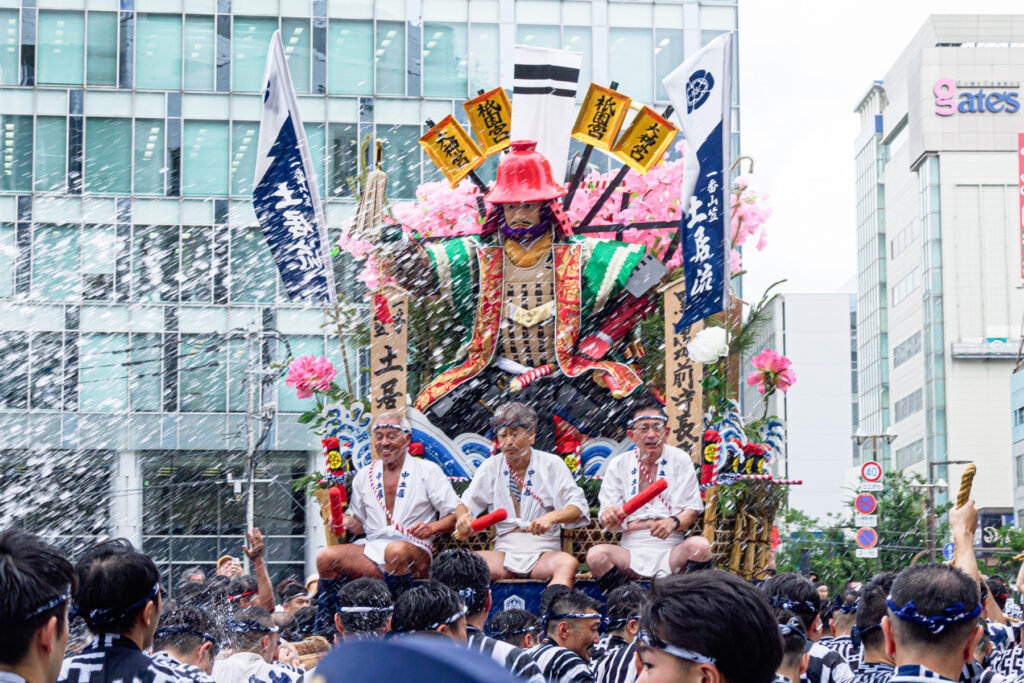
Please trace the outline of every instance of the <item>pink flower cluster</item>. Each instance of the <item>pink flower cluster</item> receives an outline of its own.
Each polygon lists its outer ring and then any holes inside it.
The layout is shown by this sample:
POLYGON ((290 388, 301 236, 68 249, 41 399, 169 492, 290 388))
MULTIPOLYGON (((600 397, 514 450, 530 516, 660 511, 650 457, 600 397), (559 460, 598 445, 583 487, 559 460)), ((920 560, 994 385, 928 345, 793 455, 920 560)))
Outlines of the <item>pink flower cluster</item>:
POLYGON ((765 349, 751 360, 756 370, 749 373, 746 380, 748 385, 757 386, 759 391, 763 395, 770 394, 777 389, 785 393, 796 380, 795 373, 790 369, 791 361, 783 355, 778 353, 771 349, 765 349))
POLYGON ((337 373, 331 362, 323 356, 318 357, 310 355, 297 357, 290 362, 285 382, 286 386, 297 389, 297 398, 302 399, 313 397, 314 391, 327 392, 337 373))
POLYGON ((731 269, 734 274, 742 269, 741 259, 738 248, 743 246, 750 237, 757 236, 756 251, 763 251, 766 246, 766 233, 764 225, 773 211, 767 204, 768 196, 750 191, 751 176, 741 175, 734 180, 733 203, 731 222, 731 237, 733 249, 731 253, 731 269))
MULTIPOLYGON (((642 176, 634 171, 627 173, 619 189, 611 196, 593 222, 594 226, 681 220, 682 212, 680 189, 683 176, 686 142, 681 140, 673 146, 680 156, 672 161, 662 161, 642 176), (629 193, 628 207, 622 208, 622 193, 629 193)), ((403 231, 412 237, 447 237, 479 234, 482 224, 477 208, 478 189, 469 181, 465 180, 453 189, 447 181, 423 183, 417 190, 415 202, 397 202, 392 208, 395 220, 402 224, 403 231)), ((771 214, 766 195, 754 193, 749 188, 749 176, 738 176, 733 193, 730 266, 733 273, 740 272, 742 265, 738 249, 751 237, 757 235, 755 248, 759 251, 765 248, 764 224, 771 214)), ((618 171, 603 173, 593 171, 585 177, 566 212, 573 224, 580 222, 596 202, 618 171)), ((371 243, 350 237, 351 223, 345 227, 338 246, 358 260, 367 260, 364 270, 358 277, 372 290, 378 286, 379 267, 371 243)), ((644 245, 659 258, 664 259, 669 245, 678 227, 656 230, 628 229, 622 232, 624 241, 644 245)), ((674 268, 682 264, 682 253, 678 248, 668 266, 674 268)), ((615 232, 589 233, 593 237, 614 239, 615 232)))

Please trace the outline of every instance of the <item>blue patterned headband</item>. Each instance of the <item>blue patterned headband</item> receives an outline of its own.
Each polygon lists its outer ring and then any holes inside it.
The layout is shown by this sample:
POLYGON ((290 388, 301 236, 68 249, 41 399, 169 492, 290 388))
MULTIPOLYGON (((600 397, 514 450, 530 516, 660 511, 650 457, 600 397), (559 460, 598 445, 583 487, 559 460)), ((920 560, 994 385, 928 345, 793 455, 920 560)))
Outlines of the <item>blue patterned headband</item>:
POLYGON ((278 627, 268 627, 261 624, 255 620, 244 620, 228 619, 226 623, 225 629, 230 632, 235 633, 244 633, 255 632, 274 633, 278 631, 278 627))
POLYGON ((832 607, 832 611, 839 611, 844 614, 850 614, 856 612, 860 602, 859 598, 852 604, 846 604, 840 595, 836 597, 832 607))
POLYGON ((781 636, 787 636, 793 634, 799 636, 802 640, 806 641, 807 637, 799 620, 795 618, 791 618, 784 624, 781 623, 778 625, 781 636))
POLYGON ((133 612, 155 598, 159 591, 160 585, 157 581, 146 595, 126 607, 118 609, 113 607, 91 610, 85 618, 87 624, 93 631, 98 627, 108 626, 115 623, 133 612))
POLYGON ((875 624, 861 628, 854 624, 851 630, 851 641, 855 648, 861 647, 863 636, 877 629, 881 629, 881 624, 875 624))
POLYGON ((771 603, 774 607, 799 613, 802 612, 809 615, 817 615, 817 610, 810 601, 794 601, 778 595, 769 597, 771 603))
POLYGON ((54 608, 69 599, 71 591, 71 587, 69 583, 61 594, 46 601, 40 605, 31 609, 23 615, 14 618, 8 625, 19 624, 23 624, 54 608))
POLYGON ((213 636, 184 623, 183 625, 174 625, 161 627, 154 633, 154 640, 159 640, 170 637, 174 635, 185 633, 197 636, 210 642, 215 648, 219 648, 219 641, 213 636))
POLYGON ((897 606, 890 595, 886 600, 886 605, 898 619, 923 626, 934 634, 939 634, 948 626, 969 622, 977 618, 980 614, 982 609, 980 603, 969 609, 960 602, 955 602, 944 609, 942 614, 933 616, 924 616, 919 613, 914 600, 910 600, 902 607, 897 606))

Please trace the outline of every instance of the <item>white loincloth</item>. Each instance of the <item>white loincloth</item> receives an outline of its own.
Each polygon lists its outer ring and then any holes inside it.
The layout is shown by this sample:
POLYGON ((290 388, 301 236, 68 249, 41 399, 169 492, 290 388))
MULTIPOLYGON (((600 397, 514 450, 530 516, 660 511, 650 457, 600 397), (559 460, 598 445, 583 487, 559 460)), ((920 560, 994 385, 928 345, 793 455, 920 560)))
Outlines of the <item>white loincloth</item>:
POLYGON ((679 531, 673 532, 667 539, 660 539, 653 536, 648 529, 623 532, 619 545, 630 552, 630 569, 639 576, 654 578, 672 574, 669 559, 670 551, 686 539, 685 532, 679 531))
POLYGON ((543 535, 539 536, 526 532, 510 532, 496 538, 494 544, 494 550, 505 553, 503 563, 505 569, 517 575, 528 575, 536 565, 542 553, 550 551, 561 551, 560 535, 543 535))
POLYGON ((383 538, 378 537, 371 540, 364 538, 355 541, 352 543, 364 546, 364 555, 382 571, 384 571, 385 564, 385 555, 386 547, 391 543, 395 541, 402 541, 410 543, 430 554, 428 550, 419 543, 414 543, 408 538, 396 531, 395 533, 383 538))

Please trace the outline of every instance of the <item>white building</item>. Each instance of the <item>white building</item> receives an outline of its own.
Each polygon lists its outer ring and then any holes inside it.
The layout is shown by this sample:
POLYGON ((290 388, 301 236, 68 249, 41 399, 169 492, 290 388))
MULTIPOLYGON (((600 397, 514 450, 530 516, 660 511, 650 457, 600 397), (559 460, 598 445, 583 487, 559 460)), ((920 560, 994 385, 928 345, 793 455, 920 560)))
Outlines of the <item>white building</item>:
POLYGON ((1024 112, 1020 111, 1021 82, 1024 77, 1024 16, 973 16, 930 16, 882 81, 875 81, 857 106, 863 126, 856 147, 858 172, 858 270, 861 427, 870 434, 890 429, 897 435, 884 466, 919 473, 932 480, 947 479, 955 488, 963 466, 942 463, 964 460, 978 463, 973 495, 986 513, 1008 512, 1013 502, 1008 391, 1024 304, 1021 286, 1021 220, 1018 208, 1017 133, 1024 130, 1024 112))
POLYGON ((755 346, 744 356, 741 374, 744 413, 748 421, 761 417, 765 403, 756 388, 746 384, 745 377, 752 368, 750 359, 767 347, 781 353, 792 361, 797 383, 785 394, 776 393, 769 401, 768 412, 786 421, 785 455, 774 469, 776 476, 803 480, 803 485, 790 487, 789 506, 821 519, 827 514, 845 512, 849 506, 846 497, 836 495, 846 470, 851 467, 853 456, 852 435, 856 428, 857 396, 855 388, 856 349, 854 335, 856 316, 854 295, 845 293, 823 294, 780 294, 767 303, 770 320, 759 332, 755 346))

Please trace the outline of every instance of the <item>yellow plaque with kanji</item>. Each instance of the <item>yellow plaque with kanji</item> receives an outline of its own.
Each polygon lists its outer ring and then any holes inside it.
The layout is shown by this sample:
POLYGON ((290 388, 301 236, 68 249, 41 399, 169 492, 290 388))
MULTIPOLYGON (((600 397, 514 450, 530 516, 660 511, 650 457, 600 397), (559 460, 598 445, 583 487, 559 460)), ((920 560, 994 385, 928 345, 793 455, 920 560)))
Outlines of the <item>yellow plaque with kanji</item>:
POLYGON ((649 107, 643 106, 627 129, 622 134, 611 151, 617 157, 627 165, 643 175, 659 161, 677 134, 677 127, 649 107))
POLYGON ((508 147, 510 139, 511 119, 511 107, 505 89, 498 87, 466 102, 462 105, 484 155, 489 156, 508 147))
POLYGON ((591 83, 572 131, 572 137, 580 141, 606 151, 610 151, 614 142, 629 111, 631 98, 614 90, 591 83))
POLYGON ((465 176, 485 162, 487 158, 475 142, 452 115, 448 115, 418 140, 420 144, 435 164, 455 187, 465 176))

